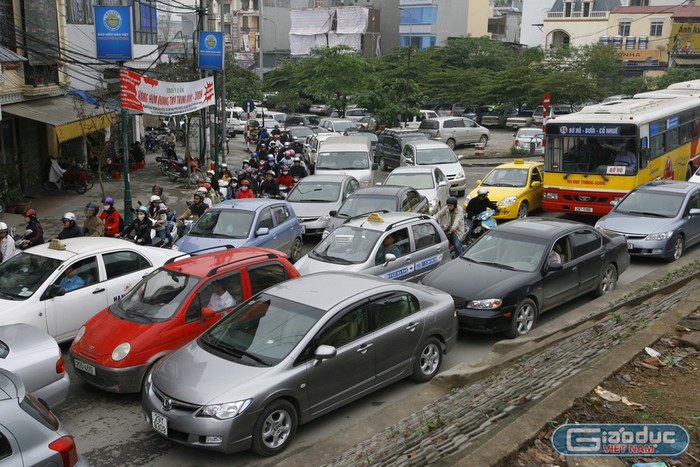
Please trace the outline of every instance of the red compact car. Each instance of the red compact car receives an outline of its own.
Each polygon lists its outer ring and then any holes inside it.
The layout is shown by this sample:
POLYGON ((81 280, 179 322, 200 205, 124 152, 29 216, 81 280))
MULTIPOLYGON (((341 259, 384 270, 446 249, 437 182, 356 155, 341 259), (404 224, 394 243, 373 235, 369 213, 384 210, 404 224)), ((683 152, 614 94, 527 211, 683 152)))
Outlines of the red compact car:
POLYGON ((160 268, 155 270, 134 287, 123 299, 98 313, 79 330, 71 346, 69 354, 78 376, 90 384, 111 392, 125 393, 141 391, 143 376, 155 362, 198 336, 236 306, 264 289, 289 279, 298 277, 299 273, 281 252, 266 248, 252 247, 230 248, 224 250, 199 254, 185 254, 171 259, 160 268))

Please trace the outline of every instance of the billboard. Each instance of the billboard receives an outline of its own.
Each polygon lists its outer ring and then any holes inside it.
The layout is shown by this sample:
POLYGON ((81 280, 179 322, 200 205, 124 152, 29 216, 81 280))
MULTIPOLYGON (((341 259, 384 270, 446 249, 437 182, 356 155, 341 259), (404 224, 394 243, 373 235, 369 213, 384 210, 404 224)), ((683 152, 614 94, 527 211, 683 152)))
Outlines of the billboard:
POLYGON ((700 23, 674 23, 672 28, 670 41, 668 50, 673 54, 700 54, 700 23))
POLYGON ((619 53, 621 56, 623 61, 626 62, 627 66, 659 66, 660 56, 659 50, 645 49, 627 49, 625 50, 620 50, 619 53))
POLYGON ((223 70, 224 60, 224 49, 223 32, 215 32, 199 31, 199 46, 198 50, 199 62, 199 68, 202 69, 219 71, 223 70))
POLYGON ((121 97, 122 107, 153 115, 168 116, 183 115, 215 104, 214 95, 214 78, 210 77, 191 82, 175 83, 156 80, 127 69, 123 67, 120 71, 121 97))
POLYGON ((132 47, 132 34, 131 7, 125 6, 95 6, 95 25, 97 58, 103 60, 127 61, 131 60, 133 56, 132 47))

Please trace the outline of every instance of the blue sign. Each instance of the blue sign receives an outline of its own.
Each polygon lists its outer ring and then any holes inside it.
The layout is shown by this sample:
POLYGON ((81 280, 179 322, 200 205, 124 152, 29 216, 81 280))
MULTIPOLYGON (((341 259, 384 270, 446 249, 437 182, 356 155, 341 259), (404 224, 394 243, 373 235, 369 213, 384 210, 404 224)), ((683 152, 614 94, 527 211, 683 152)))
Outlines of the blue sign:
POLYGON ((249 113, 254 111, 255 107, 254 102, 251 100, 244 100, 242 104, 242 108, 245 112, 249 113))
POLYGON ((667 128, 670 129, 675 127, 679 125, 680 121, 679 117, 677 116, 673 116, 675 117, 668 118, 667 121, 667 128))
POLYGON ((199 31, 199 68, 201 69, 221 71, 224 65, 224 51, 223 32, 213 32, 199 31))
POLYGON ((552 446, 563 455, 580 456, 676 456, 682 453, 689 447, 689 433, 681 426, 672 424, 565 424, 556 429, 552 436, 552 446))
POLYGON ((559 127, 559 133, 563 135, 576 136, 619 136, 621 133, 621 128, 618 126, 590 125, 575 125, 571 126, 563 125, 559 127))
POLYGON ((94 19, 95 25, 97 58, 103 60, 126 61, 133 59, 132 44, 132 34, 131 7, 127 6, 94 6, 95 12, 94 19))

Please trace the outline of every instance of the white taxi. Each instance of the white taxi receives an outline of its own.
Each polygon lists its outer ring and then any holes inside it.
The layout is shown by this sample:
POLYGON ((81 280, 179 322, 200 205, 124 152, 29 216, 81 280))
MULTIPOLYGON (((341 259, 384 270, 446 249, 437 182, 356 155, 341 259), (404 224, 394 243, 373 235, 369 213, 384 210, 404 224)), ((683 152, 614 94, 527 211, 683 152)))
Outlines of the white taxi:
POLYGON ((171 250, 140 246, 125 240, 97 237, 84 237, 61 240, 56 240, 21 251, 0 265, 0 325, 23 323, 42 329, 59 342, 67 341, 73 338, 81 326, 95 314, 118 300, 147 274, 167 261, 181 253, 171 250))

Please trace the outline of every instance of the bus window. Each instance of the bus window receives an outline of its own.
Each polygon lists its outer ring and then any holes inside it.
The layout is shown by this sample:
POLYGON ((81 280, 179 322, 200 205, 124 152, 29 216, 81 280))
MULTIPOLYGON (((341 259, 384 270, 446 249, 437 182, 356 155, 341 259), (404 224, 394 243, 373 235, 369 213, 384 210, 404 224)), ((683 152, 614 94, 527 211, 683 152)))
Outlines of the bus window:
POLYGON ((665 147, 667 151, 673 150, 679 146, 679 128, 668 129, 665 135, 665 147))
POLYGON ((663 134, 657 134, 659 135, 652 136, 650 142, 650 154, 651 158, 655 158, 660 156, 664 154, 664 149, 663 134))

